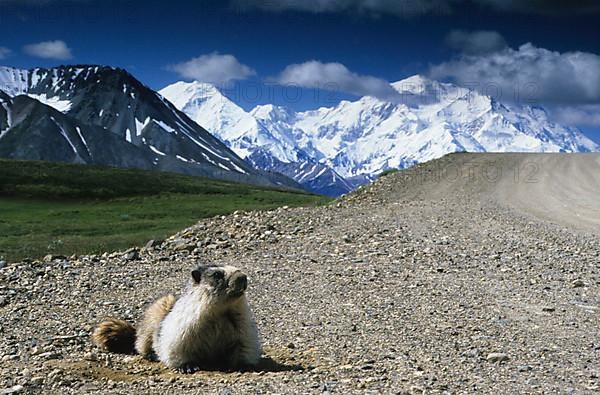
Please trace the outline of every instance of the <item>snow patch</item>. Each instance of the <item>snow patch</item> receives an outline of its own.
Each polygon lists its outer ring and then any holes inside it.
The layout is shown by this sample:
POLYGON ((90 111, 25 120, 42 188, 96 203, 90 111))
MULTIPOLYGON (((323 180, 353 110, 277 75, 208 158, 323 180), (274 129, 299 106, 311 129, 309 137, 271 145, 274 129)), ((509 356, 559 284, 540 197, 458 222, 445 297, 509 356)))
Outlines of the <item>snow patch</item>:
POLYGON ((86 148, 88 152, 89 153, 90 153, 89 148, 85 139, 83 135, 82 134, 80 127, 76 127, 76 130, 81 140, 86 148))
POLYGON ((177 134, 176 130, 165 123, 161 121, 152 119, 153 120, 151 121, 155 123, 164 130, 169 133, 177 134))
POLYGON ((75 146, 69 138, 67 133, 63 127, 56 121, 54 117, 51 117, 51 119, 55 125, 59 128, 61 134, 71 147, 73 151, 77 156, 78 154, 77 150, 75 146))
POLYGON ((26 93, 27 89, 27 83, 29 75, 29 72, 26 70, 17 69, 8 67, 0 67, 0 90, 2 90, 11 96, 15 96, 26 93))
POLYGON ((147 117, 145 121, 143 123, 137 120, 139 119, 135 118, 136 130, 136 135, 141 137, 142 131, 151 121, 150 117, 147 117))
POLYGON ((7 128, 4 130, 0 131, 0 139, 6 135, 12 126, 12 116, 10 108, 9 108, 7 103, 3 102, 2 101, 2 106, 5 110, 7 115, 7 128))
POLYGON ((28 96, 32 98, 61 112, 65 113, 69 111, 72 106, 72 102, 68 100, 61 100, 58 96, 48 97, 47 94, 28 94, 28 96))
POLYGON ((155 147, 151 145, 148 145, 149 148, 155 153, 161 156, 165 156, 167 155, 163 152, 162 152, 155 147))

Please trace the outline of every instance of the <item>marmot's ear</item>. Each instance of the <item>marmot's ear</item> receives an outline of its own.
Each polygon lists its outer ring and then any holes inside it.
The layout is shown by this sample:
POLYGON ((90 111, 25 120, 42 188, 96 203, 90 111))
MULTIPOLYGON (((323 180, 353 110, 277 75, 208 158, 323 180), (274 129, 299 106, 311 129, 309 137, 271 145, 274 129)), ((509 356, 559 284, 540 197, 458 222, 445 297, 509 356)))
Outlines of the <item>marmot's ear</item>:
POLYGON ((202 275, 202 271, 198 269, 196 269, 191 272, 193 280, 197 283, 200 283, 201 281, 202 275))

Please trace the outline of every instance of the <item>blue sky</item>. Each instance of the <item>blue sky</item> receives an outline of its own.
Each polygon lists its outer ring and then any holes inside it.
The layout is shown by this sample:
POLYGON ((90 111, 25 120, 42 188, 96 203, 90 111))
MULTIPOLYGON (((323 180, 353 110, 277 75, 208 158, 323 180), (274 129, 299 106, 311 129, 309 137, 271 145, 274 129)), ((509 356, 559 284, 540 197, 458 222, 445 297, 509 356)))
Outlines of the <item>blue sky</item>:
POLYGON ((158 89, 181 79, 206 79, 226 88, 225 93, 246 108, 271 102, 301 110, 327 105, 366 94, 385 97, 390 94, 385 84, 418 73, 449 81, 499 85, 506 93, 514 82, 523 90, 535 85, 535 102, 546 106, 557 119, 580 127, 600 143, 600 23, 600 8, 594 1, 438 0, 411 1, 353 0, 271 0, 264 2, 245 0, 204 1, 24 0, 0 0, 0 64, 25 68, 66 64, 105 64, 125 68, 152 88, 158 89), (284 90, 276 82, 294 82, 293 86, 284 90), (324 91, 314 90, 314 86, 326 87, 324 91))

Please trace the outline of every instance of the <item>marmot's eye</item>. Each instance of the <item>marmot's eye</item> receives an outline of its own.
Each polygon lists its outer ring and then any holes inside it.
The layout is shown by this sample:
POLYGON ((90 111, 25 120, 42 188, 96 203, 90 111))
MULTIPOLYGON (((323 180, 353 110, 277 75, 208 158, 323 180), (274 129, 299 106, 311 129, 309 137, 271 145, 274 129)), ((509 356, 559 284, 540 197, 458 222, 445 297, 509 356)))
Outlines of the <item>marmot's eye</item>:
POLYGON ((224 273, 221 271, 216 271, 212 273, 211 276, 216 279, 219 280, 224 278, 224 273))

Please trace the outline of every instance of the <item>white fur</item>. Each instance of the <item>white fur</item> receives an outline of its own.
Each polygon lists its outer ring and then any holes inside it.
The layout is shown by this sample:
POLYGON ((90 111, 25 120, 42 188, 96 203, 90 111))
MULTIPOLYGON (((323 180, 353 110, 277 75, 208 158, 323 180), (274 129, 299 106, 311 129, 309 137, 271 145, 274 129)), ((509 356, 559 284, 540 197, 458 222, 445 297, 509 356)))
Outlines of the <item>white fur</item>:
MULTIPOLYGON (((160 361, 172 368, 179 368, 187 365, 194 366, 204 361, 220 358, 226 359, 230 367, 253 366, 259 362, 261 350, 257 329, 245 295, 229 302, 221 303, 208 293, 189 289, 175 304, 172 309, 162 322, 154 347, 160 361), (235 316, 235 325, 228 317, 235 316)), ((225 272, 229 275, 236 268, 226 267, 225 272)))

